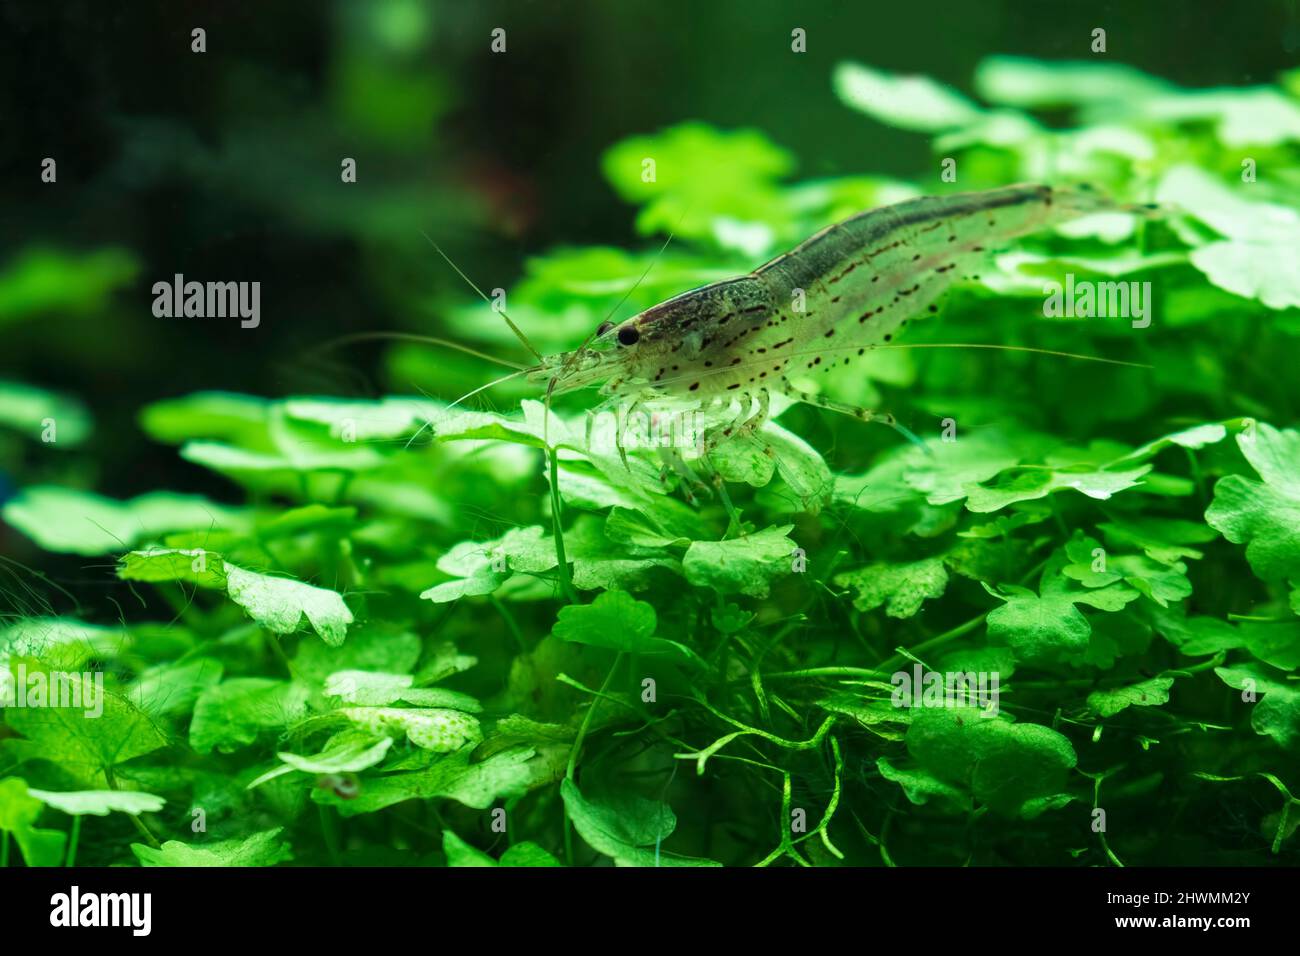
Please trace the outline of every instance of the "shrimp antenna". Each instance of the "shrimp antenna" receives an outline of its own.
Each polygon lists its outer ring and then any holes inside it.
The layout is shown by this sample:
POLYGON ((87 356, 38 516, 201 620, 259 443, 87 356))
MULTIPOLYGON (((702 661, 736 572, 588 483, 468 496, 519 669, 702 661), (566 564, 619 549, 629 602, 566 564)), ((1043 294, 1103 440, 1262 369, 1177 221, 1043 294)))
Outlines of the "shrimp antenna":
MULTIPOLYGON (((452 402, 442 410, 448 412, 470 398, 482 392, 508 381, 536 370, 536 367, 520 367, 519 369, 506 375, 502 376, 474 389, 452 402)), ((410 446, 422 433, 425 428, 430 427, 431 422, 426 420, 416 432, 408 439, 406 447, 410 446)))
POLYGON ((400 332, 367 332, 342 336, 323 343, 312 351, 319 351, 363 341, 388 340, 407 341, 437 346, 459 351, 483 360, 519 370, 523 370, 527 367, 522 364, 499 358, 456 342, 432 336, 400 332))
POLYGON ((504 311, 497 308, 492 299, 485 294, 456 264, 427 233, 420 230, 421 234, 457 274, 487 303, 500 313, 512 331, 531 355, 541 363, 543 357, 532 345, 522 331, 504 311))
POLYGON ((628 289, 620 300, 610 310, 603 321, 609 321, 612 317, 626 302, 648 276, 674 239, 675 229, 668 233, 667 237, 659 249, 634 284, 628 289))

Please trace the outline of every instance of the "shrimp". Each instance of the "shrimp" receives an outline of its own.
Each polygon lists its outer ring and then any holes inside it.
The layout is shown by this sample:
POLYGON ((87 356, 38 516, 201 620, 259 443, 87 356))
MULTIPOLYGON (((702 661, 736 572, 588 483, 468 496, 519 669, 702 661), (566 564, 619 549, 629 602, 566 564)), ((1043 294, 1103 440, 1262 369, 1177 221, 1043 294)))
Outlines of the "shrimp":
MULTIPOLYGON (((989 251, 1015 238, 1097 212, 1120 211, 1149 216, 1164 214, 1160 206, 1115 203, 1086 185, 1068 187, 1022 184, 990 190, 916 199, 869 211, 828 227, 748 274, 686 291, 620 322, 603 321, 578 349, 542 357, 508 316, 511 329, 538 361, 511 374, 474 390, 454 404, 508 379, 520 377, 546 387, 546 406, 554 395, 597 385, 606 406, 622 403, 626 412, 663 403, 688 408, 717 423, 705 431, 698 453, 704 460, 723 441, 752 436, 767 422, 774 396, 894 427, 914 442, 921 442, 887 414, 842 403, 798 387, 793 380, 822 372, 891 343, 915 316, 936 312, 938 297, 985 260, 989 251)), ((1123 365, 1136 363, 1005 345, 927 345, 923 347, 972 347, 1030 351, 1123 365)), ((660 448, 665 464, 692 481, 696 480, 678 450, 660 448)), ((449 258, 448 263, 487 301, 487 297, 449 258)), ((617 450, 626 466, 626 452, 620 436, 617 450)))
POLYGON ((713 443, 739 433, 751 433, 766 422, 772 394, 867 420, 893 421, 888 416, 838 403, 797 387, 790 377, 823 371, 894 339, 915 315, 937 311, 936 298, 980 261, 989 247, 1081 216, 1109 209, 1146 213, 1155 207, 1116 205, 1085 186, 1061 189, 1042 185, 1017 185, 993 190, 917 199, 863 213, 827 228, 748 274, 688 291, 618 323, 605 321, 581 349, 543 358, 527 375, 556 394, 597 384, 608 399, 641 403, 660 398, 697 402, 701 408, 740 405, 742 415, 713 434, 713 443))

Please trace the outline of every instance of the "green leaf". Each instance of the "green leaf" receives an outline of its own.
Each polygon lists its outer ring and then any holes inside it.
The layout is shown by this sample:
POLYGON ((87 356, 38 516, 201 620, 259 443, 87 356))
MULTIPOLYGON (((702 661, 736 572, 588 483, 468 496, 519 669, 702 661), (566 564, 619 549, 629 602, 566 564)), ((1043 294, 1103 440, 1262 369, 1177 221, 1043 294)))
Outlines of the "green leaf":
POLYGON ((1076 765, 1077 757, 1068 739, 1047 727, 1035 724, 1014 723, 1002 717, 980 717, 983 711, 973 708, 922 708, 915 713, 906 737, 907 750, 925 770, 942 780, 969 790, 977 801, 1004 815, 1020 814, 1031 800, 1060 793, 1064 786, 1067 772, 1076 765))
POLYGON ((1143 118, 1178 124, 1209 122, 1215 123, 1218 139, 1227 147, 1269 147, 1300 141, 1300 105, 1272 87, 1228 87, 1174 92, 1131 103, 1136 114, 1143 118))
POLYGON ((947 586, 948 576, 941 558, 928 558, 919 561, 902 564, 879 563, 838 575, 833 579, 835 584, 855 589, 854 607, 867 612, 886 604, 886 614, 891 617, 904 618, 914 616, 927 598, 940 598, 947 586))
POLYGON ((37 829, 34 825, 42 810, 42 802, 30 793, 25 780, 13 776, 0 780, 0 840, 6 840, 12 834, 27 865, 31 867, 40 866, 58 866, 63 859, 65 837, 61 831, 37 829))
POLYGON ((373 777, 363 777, 361 792, 352 799, 343 799, 331 792, 314 790, 312 800, 334 806, 345 816, 375 812, 410 799, 448 798, 475 809, 486 809, 500 800, 522 796, 530 790, 553 780, 562 770, 567 747, 553 754, 542 754, 533 747, 517 746, 497 753, 481 761, 470 763, 471 746, 440 758, 424 770, 373 777))
POLYGON ((900 76, 878 71, 858 63, 844 62, 837 65, 833 75, 835 93, 848 106, 891 126, 914 131, 935 132, 976 123, 984 112, 969 100, 946 86, 924 76, 900 76))
POLYGON ((166 746, 169 740, 149 716, 118 695, 103 690, 101 674, 97 682, 91 675, 46 671, 33 658, 11 658, 11 669, 18 664, 25 666, 28 682, 40 677, 48 688, 59 682, 69 694, 60 699, 79 703, 83 706, 32 706, 29 689, 29 706, 5 708, 5 720, 9 727, 26 739, 6 741, 6 747, 20 760, 42 759, 55 764, 79 781, 102 783, 106 771, 124 762, 166 746))
POLYGON ((1272 309, 1279 310, 1300 307, 1300 229, 1285 244, 1272 244, 1222 241, 1211 243, 1191 251, 1190 260, 1214 284, 1236 295, 1257 300, 1272 309))
POLYGON ((134 815, 147 812, 159 812, 165 804, 164 798, 153 794, 136 791, 102 790, 60 792, 29 789, 29 794, 47 805, 70 815, 87 815, 106 816, 111 812, 122 812, 134 815))
POLYGON ((1226 685, 1243 692, 1241 702, 1251 707, 1251 725, 1258 734, 1271 737, 1281 746, 1288 749, 1300 749, 1300 691, 1282 679, 1279 673, 1256 665, 1242 665, 1234 667, 1216 667, 1215 672, 1226 685))
POLYGON ((1198 246, 1190 254, 1190 261, 1214 284, 1238 296, 1256 299, 1272 309, 1300 307, 1300 212, 1289 206, 1249 200, 1224 185, 1221 180, 1196 167, 1184 165, 1168 170, 1156 190, 1157 200, 1188 212, 1226 238, 1203 244, 1194 236, 1186 236, 1198 246))
POLYGON ((1108 556, 1097 541, 1077 531, 1065 549, 1072 562, 1061 569, 1064 576, 1079 581, 1089 588, 1098 588, 1122 581, 1162 606, 1185 599, 1192 594, 1192 586, 1185 574, 1186 565, 1180 562, 1166 564, 1144 556, 1128 555, 1108 556))
POLYGON ((284 402, 285 413, 292 418, 328 426, 330 437, 346 442, 369 442, 409 437, 426 426, 430 419, 441 410, 441 406, 423 399, 404 396, 392 396, 373 401, 362 401, 331 398, 291 398, 284 402))
POLYGON ((346 637, 347 625, 353 622, 353 615, 337 592, 312 586, 297 581, 246 571, 233 565, 226 564, 227 588, 229 596, 263 626, 278 634, 287 634, 298 630, 304 616, 324 642, 334 647, 342 644, 346 637))
POLYGON ((1087 700, 1088 706, 1103 718, 1110 717, 1131 706, 1159 706, 1168 702, 1170 689, 1175 681, 1173 677, 1158 676, 1132 685, 1096 691, 1089 694, 1087 700))
POLYGON ((1227 435, 1227 429, 1221 423, 1206 423, 1175 432, 1145 444, 1122 458, 1118 462, 1135 462, 1144 461, 1172 445, 1190 449, 1200 449, 1222 441, 1227 435))
POLYGON ((1049 562, 1042 575, 1039 593, 1017 586, 1004 585, 1000 592, 986 587, 990 594, 1006 602, 988 614, 987 623, 989 638, 1010 646, 1019 660, 1052 660, 1087 651, 1091 629, 1088 619, 1077 609, 1076 604, 1085 604, 1107 611, 1117 611, 1140 596, 1138 591, 1118 583, 1090 590, 1074 590, 1060 573, 1069 561, 1062 553, 1049 562))
POLYGON ((967 497, 966 507, 972 512, 987 513, 999 510, 1015 503, 1039 499, 1059 490, 1073 489, 1095 500, 1105 500, 1122 491, 1139 486, 1141 478, 1151 470, 1150 464, 1122 470, 1046 468, 1019 468, 1002 472, 993 484, 969 484, 964 487, 967 497))
POLYGON ((553 633, 562 640, 636 654, 669 656, 701 665, 703 661, 688 647, 677 642, 653 636, 657 626, 656 614, 652 605, 635 599, 623 591, 606 591, 588 605, 568 605, 560 609, 553 633))
POLYGON ((284 763, 248 783, 248 789, 252 789, 270 780, 293 771, 316 774, 358 773, 382 762, 394 741, 387 736, 376 740, 372 735, 355 733, 348 731, 335 736, 318 755, 303 756, 288 752, 281 752, 276 755, 284 763))
POLYGON ((1231 474, 1215 483, 1213 500, 1205 515, 1206 522, 1233 543, 1246 545, 1246 556, 1256 575, 1267 581, 1287 580, 1300 584, 1300 432, 1293 430, 1280 431, 1265 423, 1260 423, 1252 430, 1244 431, 1237 436, 1238 447, 1262 480, 1257 480, 1231 474))
POLYGON ((561 782, 561 796, 575 829, 589 845, 598 852, 614 859, 616 865, 645 867, 668 866, 719 866, 715 861, 674 855, 657 849, 656 844, 671 835, 676 825, 675 817, 668 805, 629 795, 602 801, 587 800, 571 780, 561 782))
POLYGON ((178 398, 156 402, 145 407, 140 416, 141 425, 149 436, 161 442, 178 445, 194 439, 217 439, 247 446, 269 443, 267 425, 271 403, 260 397, 217 391, 205 391, 178 398))
POLYGON ((1184 558, 1200 559, 1204 553, 1188 545, 1210 542, 1218 535, 1215 530, 1198 521, 1124 515, 1096 525, 1109 543, 1117 547, 1130 546, 1141 548, 1147 556, 1161 563, 1172 565, 1184 558))
POLYGON ((267 678, 251 677, 230 679, 204 690, 195 704, 189 732, 190 745, 201 754, 213 751, 231 752, 253 743, 264 731, 284 729, 299 720, 306 712, 308 692, 304 684, 267 678))
POLYGON ((16 257, 0 275, 0 325, 45 313, 91 314, 103 308, 114 290, 129 284, 139 272, 139 263, 135 255, 121 248, 110 247, 84 252, 66 252, 56 249, 30 247, 16 257))
POLYGON ((536 574, 552 570, 558 565, 553 540, 547 537, 542 526, 512 529, 500 538, 484 542, 465 541, 455 545, 438 560, 437 568, 447 574, 456 576, 455 580, 433 586, 420 594, 421 598, 443 604, 461 597, 488 594, 498 589, 512 573, 536 574))
MULTIPOLYGON (((390 673, 410 673, 415 669, 423 648, 419 636, 399 626, 372 621, 354 628, 347 641, 341 646, 332 646, 319 642, 300 642, 293 660, 294 673, 303 681, 322 682, 334 673, 347 670, 360 670, 390 673)), ((430 682, 467 669, 475 664, 475 658, 458 654, 453 644, 443 642, 430 647, 430 664, 442 664, 442 672, 424 679, 430 682)))
POLYGON ((0 630, 0 669, 10 655, 37 658, 46 666, 56 670, 72 671, 82 669, 86 663, 94 659, 113 659, 131 645, 131 636, 124 628, 92 624, 70 617, 28 617, 19 620, 0 630))
POLYGON ((791 572, 791 557, 796 544, 787 536, 793 525, 769 527, 761 531, 738 538, 714 542, 696 541, 691 544, 681 562, 688 582, 699 587, 711 587, 720 593, 741 593, 760 598, 768 596, 772 580, 791 572))
POLYGON ((436 688, 416 687, 414 675, 351 670, 334 672, 325 679, 324 691, 327 696, 340 698, 343 702, 368 706, 382 706, 402 701, 420 707, 444 707, 470 712, 479 712, 483 707, 475 698, 460 692, 436 688))
POLYGON ((1096 61, 1045 61, 1023 57, 995 55, 982 60, 975 71, 975 88, 982 97, 992 102, 1031 108, 1069 106, 1099 102, 1121 102, 1155 96, 1173 89, 1172 85, 1125 64, 1096 61))
POLYGON ((202 497, 162 491, 149 493, 126 501, 118 501, 88 492, 48 485, 27 487, 4 505, 3 518, 46 550, 92 556, 121 551, 170 531, 236 527, 243 521, 239 512, 214 503, 202 497))
POLYGON ((886 779, 899 784, 910 802, 917 805, 924 805, 934 798, 938 798, 939 802, 949 802, 960 810, 968 810, 971 804, 970 795, 962 789, 944 781, 923 770, 896 768, 886 757, 879 757, 876 762, 881 775, 886 779))
POLYGON ((443 831, 443 850, 448 859, 448 865, 452 867, 558 867, 562 865, 555 857, 530 840, 511 845, 502 855, 499 862, 483 852, 471 846, 451 831, 443 831))
POLYGON ((443 835, 443 851, 447 858, 449 867, 497 867, 497 861, 485 853, 473 847, 449 830, 444 830, 443 835))
POLYGON ((637 219, 637 230, 643 234, 672 231, 683 238, 713 238, 723 245, 742 248, 751 254, 761 254, 775 237, 775 231, 791 218, 774 183, 793 169, 793 157, 755 130, 720 131, 701 123, 684 123, 652 136, 629 137, 607 151, 601 163, 606 177, 623 199, 644 206, 637 219), (727 233, 718 229, 728 223, 746 223, 765 227, 757 241, 728 239, 727 233))
POLYGON ((29 438, 58 448, 75 446, 83 442, 91 430, 92 422, 89 413, 79 401, 66 395, 16 382, 0 380, 0 424, 14 429, 29 438))
POLYGON ((117 576, 129 580, 161 581, 184 580, 204 587, 225 589, 229 597, 247 611, 260 625, 277 634, 288 634, 299 630, 305 617, 320 638, 329 646, 341 645, 354 618, 342 597, 337 592, 290 579, 245 570, 225 560, 215 552, 173 549, 130 552, 121 559, 117 576))
POLYGON ((284 828, 277 827, 239 839, 230 839, 198 844, 189 844, 179 841, 166 841, 158 850, 141 844, 132 844, 130 848, 143 867, 265 867, 292 860, 293 856, 289 844, 279 838, 284 828))
POLYGON ((334 712, 369 734, 394 736, 403 735, 417 747, 437 753, 453 753, 468 743, 476 744, 483 738, 478 720, 464 711, 439 708, 422 709, 383 707, 347 707, 334 712))
POLYGON ((145 670, 126 689, 124 696, 136 707, 155 718, 190 712, 198 698, 205 690, 217 684, 223 675, 224 668, 220 662, 208 657, 181 663, 164 663, 145 670))

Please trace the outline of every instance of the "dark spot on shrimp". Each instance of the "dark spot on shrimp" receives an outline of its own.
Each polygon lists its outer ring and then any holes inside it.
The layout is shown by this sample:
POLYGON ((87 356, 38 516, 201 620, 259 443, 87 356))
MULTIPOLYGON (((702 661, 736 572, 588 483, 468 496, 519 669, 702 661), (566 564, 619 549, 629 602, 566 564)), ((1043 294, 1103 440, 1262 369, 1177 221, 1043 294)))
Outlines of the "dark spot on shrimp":
POLYGON ((859 263, 855 262, 843 271, 843 272, 829 280, 832 283, 838 282, 857 268, 859 263))
POLYGON ((699 386, 700 386, 700 382, 696 381, 690 385, 688 390, 693 391, 698 390, 699 386))
POLYGON ((740 388, 740 383, 735 383, 727 386, 728 390, 732 390, 740 388))

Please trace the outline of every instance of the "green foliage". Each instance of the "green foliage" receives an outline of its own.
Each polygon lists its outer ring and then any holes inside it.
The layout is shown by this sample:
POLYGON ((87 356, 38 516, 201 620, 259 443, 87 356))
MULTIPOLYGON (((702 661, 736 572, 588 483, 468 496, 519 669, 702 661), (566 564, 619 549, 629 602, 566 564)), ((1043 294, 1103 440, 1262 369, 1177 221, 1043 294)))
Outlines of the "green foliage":
MULTIPOLYGON (((992 57, 977 68, 972 96, 930 80, 843 63, 827 81, 846 126, 880 122, 956 160, 963 191, 1025 180, 1090 181, 1121 201, 1164 203, 1162 216, 1098 215, 990 252, 988 265, 891 344, 814 383, 834 399, 887 410, 918 437, 776 400, 771 423, 672 468, 651 448, 618 449, 588 426, 589 393, 547 403, 522 377, 486 402, 447 403, 487 379, 440 355, 438 397, 261 397, 210 391, 155 402, 138 412, 143 434, 170 447, 214 499, 168 489, 118 501, 33 468, 3 508, 7 525, 63 571, 70 596, 39 580, 0 627, 0 693, 71 671, 78 705, 5 706, 0 740, 0 837, 28 866, 62 862, 84 825, 80 862, 155 866, 384 865, 522 866, 1255 864, 1296 860, 1290 814, 1300 729, 1300 448, 1293 360, 1300 336, 1300 127, 1296 85, 1189 91, 1121 64, 992 57), (1071 275, 1152 283, 1152 324, 1044 316, 1044 285, 1071 275), (899 706, 900 678, 942 677, 899 706), (1085 362, 1023 349, 1111 358, 1128 366, 1085 362), (1104 841, 1089 826, 1093 807, 1110 814, 1104 841), (1243 148, 1258 159, 1258 179, 1241 180, 1243 148)), ((637 209, 630 248, 570 245, 527 258, 507 294, 512 315, 547 352, 572 348, 608 316, 621 319, 692 286, 744 272, 837 220, 871 206, 954 188, 927 170, 908 183, 877 175, 797 180, 798 167, 821 168, 815 146, 688 122, 610 145, 602 166, 613 193, 637 209)), ((97 301, 121 281, 123 261, 59 293, 65 258, 11 264, 0 285, 20 316, 97 301)), ((41 422, 54 417, 69 445, 90 437, 88 415, 73 396, 9 384, 0 387, 0 421, 27 455, 41 450, 41 422)), ((391 89, 391 113, 353 116, 358 131, 390 143, 411 119, 443 108, 438 88, 368 73, 361 60, 339 79, 346 103, 391 89)), ((432 333, 495 348, 516 343, 488 305, 468 299, 427 311, 432 333)), ((414 216, 386 205, 368 217, 414 216)))

